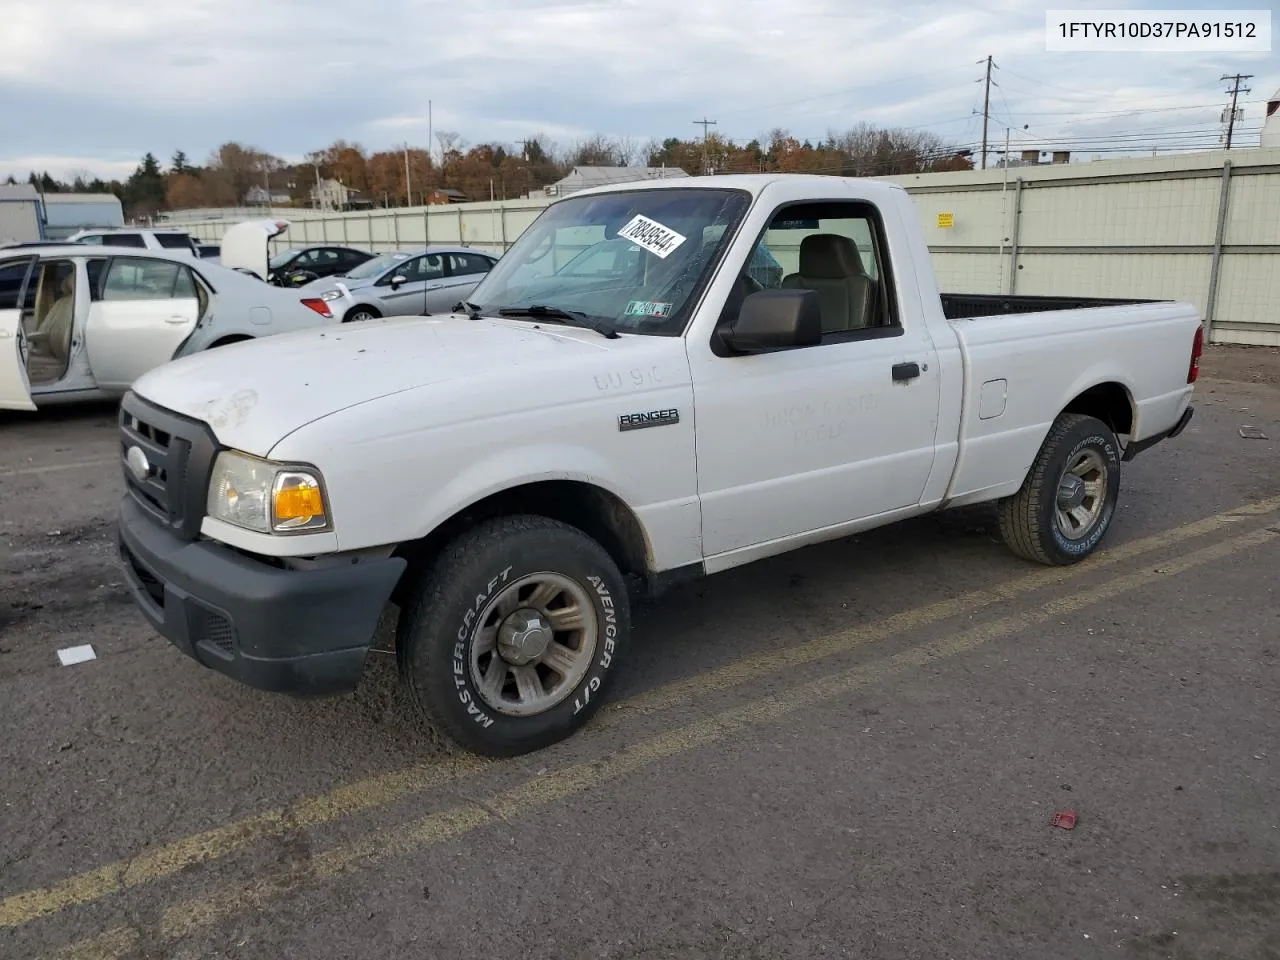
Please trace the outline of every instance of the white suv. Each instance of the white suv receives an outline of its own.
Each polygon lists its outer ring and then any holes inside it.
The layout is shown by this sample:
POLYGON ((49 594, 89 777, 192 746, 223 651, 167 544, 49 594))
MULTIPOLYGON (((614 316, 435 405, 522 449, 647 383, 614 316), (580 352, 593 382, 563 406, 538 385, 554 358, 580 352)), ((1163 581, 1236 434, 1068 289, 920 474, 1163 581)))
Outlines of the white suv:
POLYGON ((79 231, 66 239, 68 243, 88 244, 181 252, 199 258, 200 254, 197 242, 186 231, 141 229, 128 229, 86 230, 79 231))

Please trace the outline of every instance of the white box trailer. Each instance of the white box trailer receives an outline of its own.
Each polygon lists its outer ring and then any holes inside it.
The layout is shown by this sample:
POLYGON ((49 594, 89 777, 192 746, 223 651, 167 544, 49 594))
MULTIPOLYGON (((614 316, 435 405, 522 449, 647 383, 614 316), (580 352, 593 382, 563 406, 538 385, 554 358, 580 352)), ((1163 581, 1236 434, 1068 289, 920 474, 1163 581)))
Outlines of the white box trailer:
POLYGON ((41 198, 37 190, 29 184, 2 184, 0 188, 0 244, 15 241, 36 241, 44 239, 41 198))

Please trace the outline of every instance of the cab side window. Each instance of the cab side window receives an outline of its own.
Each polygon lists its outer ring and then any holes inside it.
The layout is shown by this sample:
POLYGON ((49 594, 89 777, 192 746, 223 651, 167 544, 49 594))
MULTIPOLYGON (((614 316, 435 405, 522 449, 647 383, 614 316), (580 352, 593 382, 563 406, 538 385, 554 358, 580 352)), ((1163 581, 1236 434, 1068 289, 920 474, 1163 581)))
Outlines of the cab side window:
POLYGON ((743 284, 747 291, 760 288, 802 289, 815 291, 820 304, 824 342, 894 334, 901 331, 888 266, 885 233, 877 210, 870 203, 849 201, 828 201, 790 205, 778 211, 760 238, 747 265, 743 284))

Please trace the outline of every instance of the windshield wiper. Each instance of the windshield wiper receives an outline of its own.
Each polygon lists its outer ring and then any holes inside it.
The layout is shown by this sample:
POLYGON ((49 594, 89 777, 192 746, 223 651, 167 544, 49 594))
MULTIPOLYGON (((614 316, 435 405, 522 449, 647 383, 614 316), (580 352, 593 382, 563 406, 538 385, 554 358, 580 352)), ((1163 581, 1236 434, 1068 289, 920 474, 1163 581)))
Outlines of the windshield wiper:
POLYGON ((594 317, 579 311, 567 310, 547 305, 535 304, 525 307, 515 307, 503 308, 497 311, 500 316, 529 316, 548 319, 592 330, 607 338, 614 339, 620 337, 615 328, 602 318, 594 317))
POLYGON ((465 312, 469 318, 473 320, 480 319, 482 315, 479 306, 469 301, 463 301, 456 303, 452 308, 452 312, 465 312))

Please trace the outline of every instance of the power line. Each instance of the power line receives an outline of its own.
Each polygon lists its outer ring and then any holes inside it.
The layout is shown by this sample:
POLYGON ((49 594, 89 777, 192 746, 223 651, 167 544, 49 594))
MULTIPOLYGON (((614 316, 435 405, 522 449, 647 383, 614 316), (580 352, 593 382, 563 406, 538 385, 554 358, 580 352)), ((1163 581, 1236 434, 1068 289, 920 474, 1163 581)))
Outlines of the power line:
POLYGON ((954 65, 920 73, 876 80, 869 82, 850 85, 840 89, 790 100, 763 104, 754 104, 737 109, 727 111, 730 116, 736 116, 746 113, 796 105, 845 96, 852 91, 871 89, 883 86, 896 86, 911 80, 933 77, 946 73, 953 73, 959 70, 968 70, 968 64, 952 64, 954 65))
POLYGON ((1252 78, 1253 75, 1237 75, 1223 75, 1219 81, 1233 80, 1234 84, 1230 91, 1232 98, 1225 145, 1227 150, 1231 150, 1232 137, 1236 116, 1236 109, 1237 97, 1240 92, 1251 92, 1250 87, 1241 89, 1240 85, 1243 80, 1252 78))

